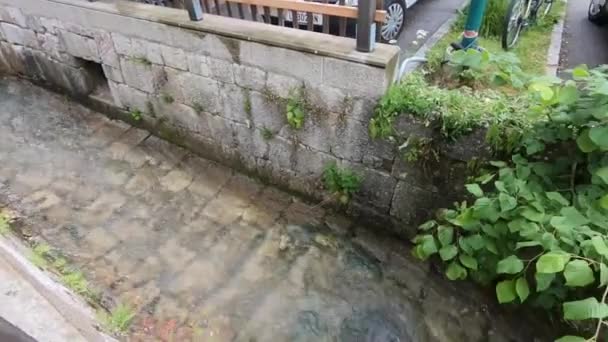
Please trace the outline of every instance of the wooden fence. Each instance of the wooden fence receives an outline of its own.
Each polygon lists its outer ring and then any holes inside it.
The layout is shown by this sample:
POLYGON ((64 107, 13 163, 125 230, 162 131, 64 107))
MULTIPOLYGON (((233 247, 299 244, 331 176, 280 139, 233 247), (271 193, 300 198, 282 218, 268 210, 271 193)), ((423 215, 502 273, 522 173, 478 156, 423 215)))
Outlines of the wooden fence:
MULTIPOLYGON (((358 0, 359 3, 357 7, 347 5, 346 0, 132 0, 157 5, 184 8, 191 12, 199 8, 205 13, 230 17, 238 19, 262 22, 267 24, 319 32, 341 36, 357 37, 357 50, 368 52, 373 50, 373 42, 380 40, 380 28, 386 17, 386 13, 383 9, 383 0, 358 0)), ((202 12, 198 15, 191 14, 191 18, 198 20, 202 18, 202 12)))

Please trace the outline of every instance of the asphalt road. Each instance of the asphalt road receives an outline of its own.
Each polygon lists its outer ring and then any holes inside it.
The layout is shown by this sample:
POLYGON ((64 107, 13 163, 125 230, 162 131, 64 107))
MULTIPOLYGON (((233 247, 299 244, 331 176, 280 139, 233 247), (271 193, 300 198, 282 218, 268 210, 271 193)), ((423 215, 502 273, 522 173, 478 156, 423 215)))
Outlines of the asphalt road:
POLYGON ((560 57, 560 71, 570 69, 581 64, 586 64, 590 67, 596 66, 602 64, 608 64, 608 25, 600 27, 592 23, 587 20, 587 12, 589 4, 589 0, 569 0, 568 4, 560 57))
MULTIPOLYGON (((397 43, 401 48, 403 54, 409 56, 415 53, 422 44, 447 20, 456 15, 457 9, 461 7, 465 0, 420 0, 406 11, 405 16, 405 24, 404 29, 397 43), (419 40, 417 45, 411 42, 416 41, 416 31, 423 30, 428 32, 427 39, 419 40)), ((571 0, 574 1, 582 1, 580 0, 571 0)))

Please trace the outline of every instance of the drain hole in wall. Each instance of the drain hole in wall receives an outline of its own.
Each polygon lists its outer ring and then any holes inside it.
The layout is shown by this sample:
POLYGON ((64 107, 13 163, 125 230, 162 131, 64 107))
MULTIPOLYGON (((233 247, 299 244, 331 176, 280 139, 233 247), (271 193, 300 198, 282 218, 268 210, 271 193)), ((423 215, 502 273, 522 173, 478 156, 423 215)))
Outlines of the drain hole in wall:
POLYGON ((95 62, 77 58, 86 76, 86 81, 89 92, 90 97, 100 98, 107 101, 111 101, 111 95, 109 87, 108 80, 104 72, 101 64, 95 62))

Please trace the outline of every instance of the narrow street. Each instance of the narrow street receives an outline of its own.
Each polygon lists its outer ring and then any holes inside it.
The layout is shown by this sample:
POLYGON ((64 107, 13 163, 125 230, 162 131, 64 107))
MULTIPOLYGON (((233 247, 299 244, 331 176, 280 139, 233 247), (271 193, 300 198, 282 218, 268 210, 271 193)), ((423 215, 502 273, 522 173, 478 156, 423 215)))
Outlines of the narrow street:
POLYGON ((405 12, 405 27, 398 41, 398 44, 402 50, 402 55, 413 55, 419 47, 445 22, 456 15, 457 10, 462 6, 464 0, 420 0, 405 12), (428 32, 426 39, 418 40, 417 45, 412 42, 416 40, 417 31, 422 30, 428 32))
POLYGON ((587 12, 589 4, 589 0, 570 0, 567 6, 566 23, 565 21, 560 60, 560 73, 581 64, 586 64, 590 67, 608 63, 608 26, 599 26, 592 23, 587 19, 587 12))

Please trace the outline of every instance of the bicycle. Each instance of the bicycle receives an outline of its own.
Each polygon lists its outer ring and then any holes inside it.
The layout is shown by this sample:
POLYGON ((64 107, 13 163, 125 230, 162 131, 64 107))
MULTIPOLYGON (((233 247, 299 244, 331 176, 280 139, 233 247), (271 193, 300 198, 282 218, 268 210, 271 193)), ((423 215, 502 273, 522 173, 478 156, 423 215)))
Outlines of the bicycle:
POLYGON ((508 50, 516 44, 523 28, 527 27, 548 14, 552 8, 553 0, 511 0, 505 17, 503 34, 502 35, 502 46, 504 50, 508 50))

